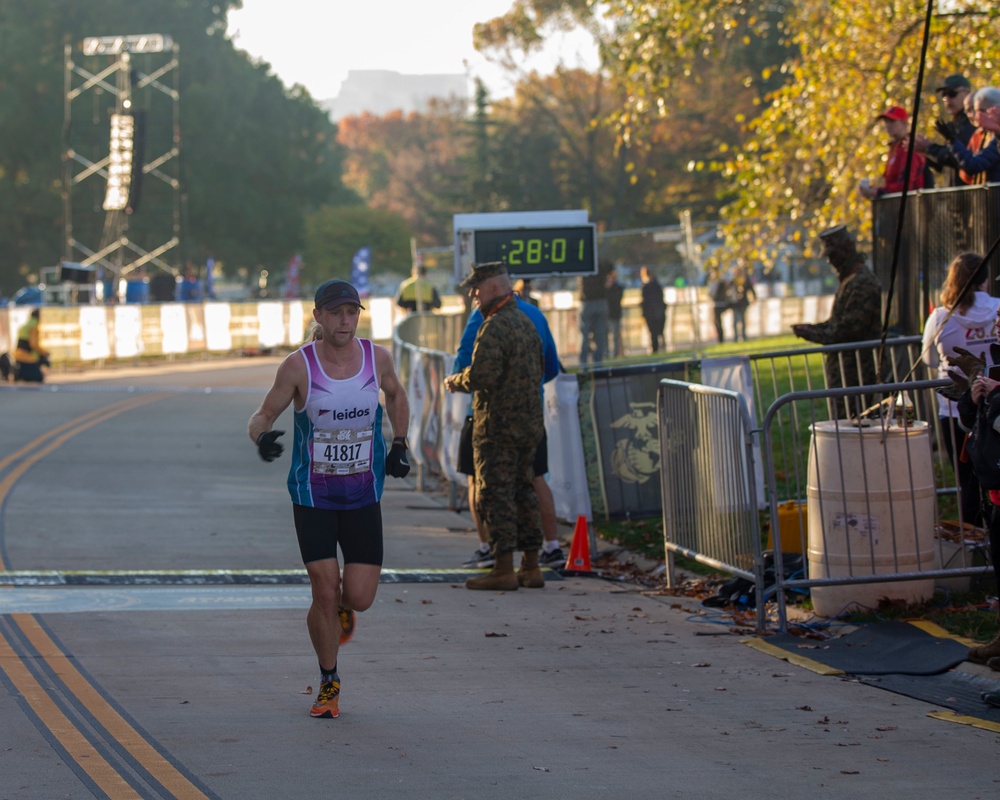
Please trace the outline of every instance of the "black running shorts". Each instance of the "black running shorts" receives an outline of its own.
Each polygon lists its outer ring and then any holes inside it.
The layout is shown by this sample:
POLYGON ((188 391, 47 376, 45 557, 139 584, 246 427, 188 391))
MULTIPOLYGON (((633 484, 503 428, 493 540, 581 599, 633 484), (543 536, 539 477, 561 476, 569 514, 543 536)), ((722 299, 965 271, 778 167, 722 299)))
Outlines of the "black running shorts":
POLYGON ((320 509, 293 504, 293 513, 299 547, 303 563, 336 558, 338 543, 343 556, 343 564, 358 563, 382 566, 383 560, 383 533, 380 502, 357 509, 347 510, 320 509))

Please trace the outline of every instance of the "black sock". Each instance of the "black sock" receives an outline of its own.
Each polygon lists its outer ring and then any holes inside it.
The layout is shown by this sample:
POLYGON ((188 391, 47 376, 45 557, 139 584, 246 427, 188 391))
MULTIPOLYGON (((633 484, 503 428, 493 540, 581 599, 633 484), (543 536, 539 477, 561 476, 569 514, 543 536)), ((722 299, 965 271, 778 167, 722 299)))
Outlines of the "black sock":
POLYGON ((320 663, 321 678, 321 682, 339 681, 339 677, 337 673, 337 665, 336 662, 332 669, 327 669, 320 663))

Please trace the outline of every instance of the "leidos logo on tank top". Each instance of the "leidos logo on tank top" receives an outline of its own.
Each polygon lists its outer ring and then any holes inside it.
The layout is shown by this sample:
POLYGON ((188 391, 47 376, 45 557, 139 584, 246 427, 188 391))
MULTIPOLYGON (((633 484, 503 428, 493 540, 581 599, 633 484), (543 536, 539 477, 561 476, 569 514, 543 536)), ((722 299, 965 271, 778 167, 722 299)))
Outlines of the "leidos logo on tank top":
POLYGON ((330 420, 339 421, 362 418, 370 416, 370 409, 366 408, 353 408, 346 411, 321 409, 319 413, 320 418, 326 416, 330 420))

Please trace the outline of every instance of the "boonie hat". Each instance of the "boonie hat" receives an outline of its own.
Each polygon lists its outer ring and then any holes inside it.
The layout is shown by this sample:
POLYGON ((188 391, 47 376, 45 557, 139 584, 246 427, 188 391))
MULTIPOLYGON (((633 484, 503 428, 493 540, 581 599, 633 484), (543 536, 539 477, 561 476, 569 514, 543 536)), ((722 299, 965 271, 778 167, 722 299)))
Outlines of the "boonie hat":
POLYGON ((963 89, 971 89, 971 84, 967 78, 960 74, 952 74, 945 78, 941 85, 934 91, 939 92, 950 89, 954 90, 963 89))
POLYGON ((363 309, 358 292, 350 283, 339 279, 332 279, 320 285, 315 294, 315 307, 319 309, 332 309, 345 304, 353 304, 363 309))
POLYGON ((845 224, 840 224, 822 231, 817 235, 826 249, 832 249, 853 243, 853 238, 845 224))
POLYGON ((879 120, 885 119, 897 121, 903 121, 908 120, 909 115, 905 109, 900 106, 891 106, 878 117, 879 120))
POLYGON ((492 262, 485 262, 481 264, 474 265, 470 273, 459 285, 460 288, 467 289, 473 288, 482 282, 490 278, 507 274, 506 264, 501 261, 496 261, 492 262))

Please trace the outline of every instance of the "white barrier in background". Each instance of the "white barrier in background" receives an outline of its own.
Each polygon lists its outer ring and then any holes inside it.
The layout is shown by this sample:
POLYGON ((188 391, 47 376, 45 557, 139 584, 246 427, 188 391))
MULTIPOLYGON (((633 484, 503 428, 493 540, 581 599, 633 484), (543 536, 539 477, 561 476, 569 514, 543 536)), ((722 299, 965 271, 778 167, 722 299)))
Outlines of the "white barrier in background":
MULTIPOLYGON (((140 304, 108 306, 44 306, 41 329, 42 345, 51 352, 52 362, 82 363, 147 356, 229 352, 241 350, 257 350, 301 344, 312 317, 313 303, 308 300, 140 304)), ((832 296, 770 298, 751 305, 747 315, 747 337, 786 333, 791 322, 814 322, 828 314, 832 296)), ((560 353, 569 359, 579 352, 579 334, 575 295, 571 292, 556 292, 550 297, 552 306, 546 310, 560 353)), ((362 315, 361 334, 380 342, 390 341, 399 315, 391 297, 366 298, 366 312, 362 315)), ((14 350, 17 329, 27 320, 31 307, 0 308, 0 353, 14 350)), ((668 306, 670 310, 694 311, 702 331, 715 330, 711 327, 713 312, 709 304, 701 301, 694 307, 668 306)), ((667 329, 668 341, 677 338, 678 345, 688 341, 690 322, 683 322, 678 330, 667 329)), ((694 296, 694 289, 684 293, 674 290, 675 297, 694 296)), ((732 327, 727 315, 727 329, 732 327)))

